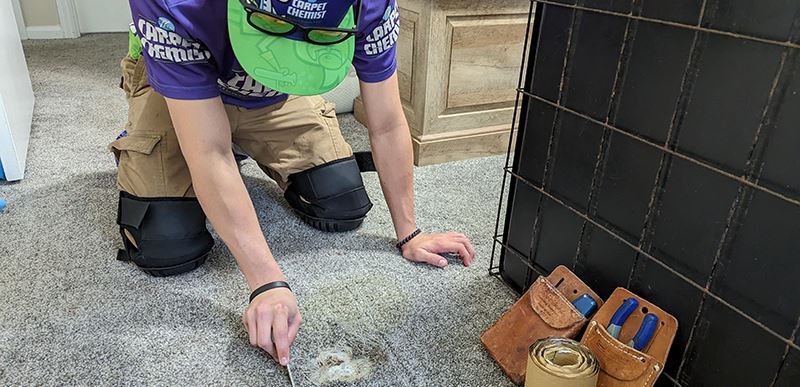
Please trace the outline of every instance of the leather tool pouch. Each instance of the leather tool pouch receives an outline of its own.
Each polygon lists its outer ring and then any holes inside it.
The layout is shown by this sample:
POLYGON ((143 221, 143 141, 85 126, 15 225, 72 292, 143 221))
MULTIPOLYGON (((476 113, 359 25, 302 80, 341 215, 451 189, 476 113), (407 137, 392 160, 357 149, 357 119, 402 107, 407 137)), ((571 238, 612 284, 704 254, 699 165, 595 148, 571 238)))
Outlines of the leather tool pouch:
POLYGON ((586 330, 581 340, 595 355, 601 368, 597 387, 652 387, 663 370, 665 362, 677 330, 677 321, 674 317, 653 304, 623 288, 617 288, 595 315, 586 330), (649 343, 641 352, 626 345, 636 334, 646 313, 652 313, 659 317, 658 326, 649 343), (623 325, 618 340, 612 337, 607 331, 607 326, 618 307, 627 299, 633 297, 639 301, 639 308, 631 314, 623 325))
POLYGON ((513 382, 517 384, 523 384, 526 369, 529 346, 539 339, 552 336, 574 338, 588 320, 570 303, 576 298, 587 293, 593 297, 598 304, 602 306, 602 299, 565 266, 559 266, 547 277, 540 276, 523 296, 496 322, 481 335, 481 340, 490 354, 513 382))

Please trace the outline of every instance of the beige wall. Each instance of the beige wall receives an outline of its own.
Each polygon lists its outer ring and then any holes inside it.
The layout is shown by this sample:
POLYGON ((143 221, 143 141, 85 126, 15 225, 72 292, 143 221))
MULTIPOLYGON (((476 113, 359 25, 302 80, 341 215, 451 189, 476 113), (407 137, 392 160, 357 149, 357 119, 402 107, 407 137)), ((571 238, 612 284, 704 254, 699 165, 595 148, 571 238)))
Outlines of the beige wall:
POLYGON ((26 26, 41 26, 60 25, 56 0, 20 0, 23 15, 26 26))

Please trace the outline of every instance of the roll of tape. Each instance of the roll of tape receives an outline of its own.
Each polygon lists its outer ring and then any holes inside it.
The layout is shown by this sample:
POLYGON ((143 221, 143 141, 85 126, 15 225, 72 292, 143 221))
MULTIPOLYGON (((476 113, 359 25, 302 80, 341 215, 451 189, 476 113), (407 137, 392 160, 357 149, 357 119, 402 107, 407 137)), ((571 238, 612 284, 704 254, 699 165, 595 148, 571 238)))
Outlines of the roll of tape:
POLYGON ((530 347, 525 380, 525 387, 595 387, 597 383, 599 366, 593 353, 585 346, 573 340, 560 337, 549 337, 536 342, 530 347))

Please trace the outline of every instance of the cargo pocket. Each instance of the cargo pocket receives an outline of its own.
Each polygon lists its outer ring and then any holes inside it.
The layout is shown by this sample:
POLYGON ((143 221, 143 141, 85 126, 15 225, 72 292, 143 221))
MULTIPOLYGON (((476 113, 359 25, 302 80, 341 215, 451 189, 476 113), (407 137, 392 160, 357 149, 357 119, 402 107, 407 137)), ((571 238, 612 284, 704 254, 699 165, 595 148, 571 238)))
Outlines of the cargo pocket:
POLYGON ((142 197, 154 197, 165 196, 164 169, 162 154, 159 144, 162 139, 162 135, 157 133, 138 132, 118 139, 110 144, 109 148, 114 154, 118 162, 118 185, 120 189, 134 195, 142 197))

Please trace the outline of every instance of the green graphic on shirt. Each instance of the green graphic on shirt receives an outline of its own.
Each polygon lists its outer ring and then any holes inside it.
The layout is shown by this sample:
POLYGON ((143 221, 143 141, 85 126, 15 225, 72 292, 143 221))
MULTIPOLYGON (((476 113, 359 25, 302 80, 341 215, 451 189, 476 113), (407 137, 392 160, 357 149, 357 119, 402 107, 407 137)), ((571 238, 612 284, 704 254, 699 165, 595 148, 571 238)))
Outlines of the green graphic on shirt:
POLYGON ((142 52, 142 48, 140 39, 136 36, 134 32, 133 27, 129 31, 129 56, 134 60, 138 60, 141 56, 142 52))
MULTIPOLYGON (((262 84, 274 90, 293 95, 317 95, 332 90, 344 80, 352 62, 355 48, 355 38, 351 37, 343 42, 335 45, 319 45, 266 34, 253 28, 246 20, 247 16, 239 0, 228 0, 228 24, 230 41, 237 59, 248 74, 262 84)), ((340 28, 352 28, 355 20, 351 9, 340 24, 340 28)))

